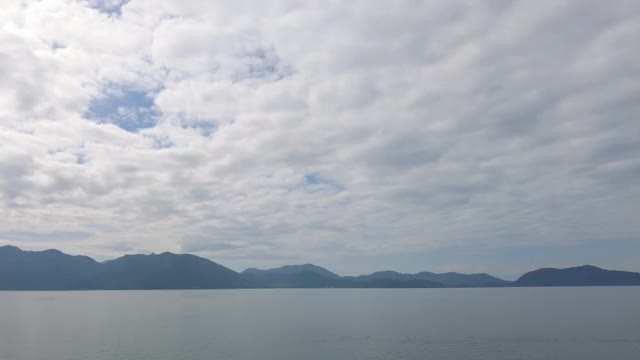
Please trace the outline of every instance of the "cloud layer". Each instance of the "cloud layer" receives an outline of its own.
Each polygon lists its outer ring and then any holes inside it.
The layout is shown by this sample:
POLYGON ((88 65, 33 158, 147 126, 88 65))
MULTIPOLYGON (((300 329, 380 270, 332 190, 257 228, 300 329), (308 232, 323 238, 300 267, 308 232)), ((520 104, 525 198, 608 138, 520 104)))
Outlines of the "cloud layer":
MULTIPOLYGON (((388 267, 404 270, 484 270, 507 274, 520 270, 508 250, 538 247, 558 248, 629 244, 627 254, 597 257, 605 265, 624 267, 640 259, 640 156, 640 6, 637 1, 402 1, 389 2, 211 1, 1 1, 0 20, 0 241, 35 248, 50 247, 107 258, 126 252, 191 251, 233 267, 276 265, 294 261, 319 262, 347 274, 388 267), (495 260, 482 262, 472 255, 494 251, 495 260)), ((575 260, 555 260, 557 266, 575 260)))

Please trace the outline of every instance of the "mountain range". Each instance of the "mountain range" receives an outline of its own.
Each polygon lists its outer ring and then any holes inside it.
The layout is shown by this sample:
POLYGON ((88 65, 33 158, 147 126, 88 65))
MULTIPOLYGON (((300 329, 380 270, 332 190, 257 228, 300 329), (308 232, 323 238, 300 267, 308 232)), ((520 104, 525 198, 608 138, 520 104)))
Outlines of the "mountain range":
POLYGON ((223 289, 256 288, 433 288, 456 287, 571 286, 640 285, 640 273, 605 270, 589 265, 565 269, 541 269, 528 272, 512 283, 487 274, 436 273, 424 272, 409 274, 392 271, 381 271, 359 276, 341 276, 319 266, 311 264, 285 266, 267 270, 251 268, 239 273, 207 259, 192 255, 168 253, 145 255, 127 255, 110 261, 98 262, 88 256, 72 256, 53 249, 42 251, 25 251, 13 246, 0 246, 0 290, 93 290, 166 289, 223 289))

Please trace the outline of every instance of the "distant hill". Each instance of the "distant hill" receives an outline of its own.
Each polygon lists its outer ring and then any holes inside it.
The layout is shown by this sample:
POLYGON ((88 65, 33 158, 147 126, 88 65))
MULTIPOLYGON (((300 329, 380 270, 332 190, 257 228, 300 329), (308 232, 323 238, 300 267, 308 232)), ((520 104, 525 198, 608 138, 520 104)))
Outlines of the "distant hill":
POLYGON ((235 288, 244 287, 249 285, 243 276, 234 271, 209 260, 192 255, 182 254, 175 254, 166 252, 158 255, 128 255, 101 264, 97 283, 100 288, 111 289, 204 289, 235 288))
POLYGON ((344 277, 338 287, 349 288, 442 288, 447 287, 440 283, 422 279, 402 279, 380 278, 352 277, 344 277))
POLYGON ((403 281, 424 280, 443 285, 447 287, 494 287, 507 286, 510 282, 483 273, 477 274, 464 274, 452 272, 438 274, 429 272, 423 272, 412 274, 399 273, 394 271, 382 271, 356 277, 353 279, 362 280, 399 280, 403 281))
POLYGON ((389 277, 342 277, 326 269, 316 265, 310 264, 302 265, 290 265, 272 269, 262 270, 251 268, 247 269, 241 273, 252 278, 254 284, 258 284, 262 287, 275 288, 327 288, 331 287, 338 288, 440 288, 445 286, 442 284, 424 279, 399 278, 389 277))
POLYGON ((339 287, 340 285, 341 279, 337 279, 329 278, 311 271, 302 271, 295 273, 288 273, 284 274, 280 273, 268 273, 259 275, 249 274, 244 274, 255 287, 264 288, 324 288, 339 287))
POLYGON ((529 287, 534 286, 619 286, 640 285, 640 273, 621 271, 615 271, 602 269, 594 266, 585 265, 583 266, 562 269, 546 268, 536 270, 526 273, 513 283, 513 286, 525 286, 529 287))
POLYGON ((265 270, 250 268, 243 271, 242 274, 248 278, 250 282, 257 287, 274 288, 321 288, 338 287, 341 280, 340 276, 326 269, 316 265, 310 264, 305 264, 301 265, 289 265, 277 268, 265 270))
POLYGON ((272 274, 287 275, 294 274, 298 274, 304 272, 309 272, 314 273, 323 277, 331 279, 339 279, 340 276, 326 269, 316 265, 310 264, 305 264, 301 265, 289 265, 267 270, 262 270, 254 268, 250 268, 243 271, 242 274, 248 275, 263 276, 272 274))

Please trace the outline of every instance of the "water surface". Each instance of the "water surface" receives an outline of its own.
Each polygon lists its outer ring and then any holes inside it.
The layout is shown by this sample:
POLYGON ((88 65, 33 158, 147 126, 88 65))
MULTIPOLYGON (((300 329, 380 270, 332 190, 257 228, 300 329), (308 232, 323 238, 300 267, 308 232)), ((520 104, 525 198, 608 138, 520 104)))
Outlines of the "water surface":
POLYGON ((554 359, 599 360, 604 359, 635 360, 640 358, 640 287, 600 287, 593 288, 413 289, 322 289, 274 290, 129 291, 49 292, 0 292, 0 359, 5 360, 82 360, 187 359, 253 360, 402 359, 554 359))

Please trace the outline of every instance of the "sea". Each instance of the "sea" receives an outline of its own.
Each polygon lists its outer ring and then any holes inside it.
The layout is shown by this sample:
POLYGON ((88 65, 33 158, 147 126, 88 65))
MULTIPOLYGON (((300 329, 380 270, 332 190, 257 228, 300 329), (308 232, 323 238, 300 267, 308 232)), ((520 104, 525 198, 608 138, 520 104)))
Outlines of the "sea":
POLYGON ((316 289, 120 291, 0 292, 0 360, 7 360, 182 360, 240 360, 435 359, 442 360, 489 359, 640 360, 640 287, 560 287, 554 288, 397 289, 316 289))

